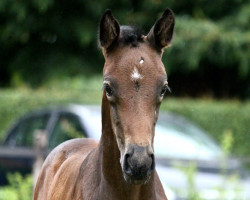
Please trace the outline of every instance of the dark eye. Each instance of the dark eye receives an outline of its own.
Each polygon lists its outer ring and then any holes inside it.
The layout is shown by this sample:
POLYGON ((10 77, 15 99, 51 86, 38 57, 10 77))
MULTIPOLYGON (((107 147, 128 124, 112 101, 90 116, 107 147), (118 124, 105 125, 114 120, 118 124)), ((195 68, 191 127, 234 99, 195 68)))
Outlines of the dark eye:
POLYGON ((112 96, 113 94, 113 92, 109 85, 106 84, 104 87, 104 88, 106 92, 107 96, 112 96))
POLYGON ((169 86, 168 85, 164 85, 161 91, 160 96, 163 97, 167 91, 171 92, 171 90, 169 86))

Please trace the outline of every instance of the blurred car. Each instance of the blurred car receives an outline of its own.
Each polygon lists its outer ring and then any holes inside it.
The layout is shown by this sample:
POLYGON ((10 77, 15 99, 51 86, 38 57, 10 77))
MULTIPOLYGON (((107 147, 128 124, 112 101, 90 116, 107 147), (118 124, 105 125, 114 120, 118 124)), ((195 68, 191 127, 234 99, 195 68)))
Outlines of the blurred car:
MULTIPOLYGON (((250 199, 250 177, 244 169, 239 161, 226 159, 220 146, 201 129, 186 119, 173 113, 166 113, 160 112, 159 118, 156 127, 155 144, 154 146, 158 173, 169 200, 178 200, 191 199, 198 196, 203 199, 250 199)), ((11 127, 2 143, 0 150, 5 148, 5 152, 12 151, 11 154, 5 154, 0 152, 0 182, 6 182, 4 175, 8 171, 18 171, 24 173, 31 173, 34 155, 29 153, 33 146, 33 139, 38 130, 46 131, 48 139, 47 152, 49 153, 54 147, 66 140, 78 137, 90 137, 99 140, 101 133, 101 110, 99 106, 68 105, 69 106, 46 109, 35 111, 28 114, 21 118, 11 127)))

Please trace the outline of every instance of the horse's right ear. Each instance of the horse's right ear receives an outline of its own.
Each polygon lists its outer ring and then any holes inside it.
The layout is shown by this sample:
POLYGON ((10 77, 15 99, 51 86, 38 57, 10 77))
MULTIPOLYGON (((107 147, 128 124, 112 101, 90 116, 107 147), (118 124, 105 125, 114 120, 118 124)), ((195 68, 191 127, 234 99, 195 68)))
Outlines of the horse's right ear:
POLYGON ((162 16, 159 18, 151 29, 147 36, 148 41, 150 42, 152 46, 156 48, 157 50, 162 51, 163 48, 168 46, 169 45, 170 45, 173 35, 174 28, 175 22, 174 14, 168 7, 164 12, 162 16))
POLYGON ((99 27, 99 45, 104 48, 106 49, 110 47, 118 38, 120 33, 120 26, 118 22, 113 16, 111 10, 107 9, 101 19, 99 27))

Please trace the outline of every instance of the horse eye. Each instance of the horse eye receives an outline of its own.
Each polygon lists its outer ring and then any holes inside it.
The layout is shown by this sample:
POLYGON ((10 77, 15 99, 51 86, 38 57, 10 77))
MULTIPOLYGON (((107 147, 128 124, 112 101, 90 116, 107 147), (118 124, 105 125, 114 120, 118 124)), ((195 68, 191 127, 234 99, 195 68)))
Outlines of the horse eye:
POLYGON ((107 96, 112 96, 113 92, 109 85, 106 85, 104 86, 107 96))
POLYGON ((168 85, 164 85, 161 91, 160 96, 163 97, 167 91, 171 92, 171 91, 168 85))

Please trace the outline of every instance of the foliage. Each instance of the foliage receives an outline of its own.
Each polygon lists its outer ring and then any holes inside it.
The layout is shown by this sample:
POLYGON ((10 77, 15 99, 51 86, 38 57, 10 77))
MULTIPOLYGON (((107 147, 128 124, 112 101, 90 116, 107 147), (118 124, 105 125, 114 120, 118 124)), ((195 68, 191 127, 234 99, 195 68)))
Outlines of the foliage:
POLYGON ((101 93, 102 82, 100 77, 89 79, 78 78, 65 80, 59 83, 54 81, 53 83, 49 83, 50 86, 37 90, 27 89, 29 88, 1 90, 0 95, 0 127, 0 138, 2 138, 5 131, 10 124, 11 123, 20 116, 31 110, 36 108, 52 106, 56 104, 77 103, 96 103, 100 104, 101 100, 101 93))
POLYGON ((237 197, 237 200, 243 199, 242 195, 240 195, 240 193, 244 188, 243 184, 240 180, 241 175, 237 173, 241 173, 239 171, 233 173, 228 176, 227 167, 228 164, 227 161, 228 158, 229 160, 232 149, 234 141, 234 139, 232 135, 232 132, 228 130, 227 130, 222 134, 221 145, 222 149, 224 153, 224 154, 221 159, 221 169, 220 173, 222 174, 223 180, 222 185, 216 188, 218 190, 221 199, 226 199, 226 194, 227 196, 225 189, 225 185, 230 182, 230 183, 234 185, 234 187, 230 190, 234 192, 234 195, 232 195, 232 199, 236 199, 237 197))
MULTIPOLYGON (((170 75, 170 83, 174 90, 177 94, 186 90, 186 94, 192 95, 192 93, 204 93, 204 88, 207 95, 212 92, 216 96, 231 95, 245 91, 246 93, 249 88, 250 64, 249 54, 250 56, 250 50, 249 46, 250 42, 249 31, 243 31, 238 27, 232 27, 232 25, 225 25, 226 22, 216 22, 205 19, 193 19, 187 16, 177 17, 176 32, 175 30, 176 36, 173 45, 169 50, 166 57, 163 58, 167 64, 167 70, 170 75), (185 78, 189 75, 194 78, 185 78), (203 85, 197 84, 197 81, 202 84, 203 85), (230 26, 232 29, 228 30, 230 26), (179 79, 183 76, 183 79, 179 79), (191 87, 192 89, 186 88, 191 87)), ((247 94, 240 93, 244 96, 247 94)))
POLYGON ((249 32, 250 6, 249 0, 223 0, 215 1, 197 0, 193 1, 157 0, 118 1, 110 0, 101 1, 89 0, 68 1, 64 0, 35 0, 25 1, 1 0, 0 5, 0 58, 1 62, 0 73, 0 86, 19 86, 25 84, 35 87, 45 84, 49 80, 82 74, 86 75, 102 71, 103 58, 96 46, 97 30, 98 21, 106 8, 111 8, 121 23, 139 25, 148 32, 157 18, 168 5, 176 14, 176 30, 173 45, 167 52, 163 59, 168 71, 170 82, 176 95, 209 95, 218 97, 233 96, 245 97, 249 96, 249 84, 250 70, 249 66, 250 42, 249 32))
POLYGON ((185 167, 176 165, 176 168, 183 172, 184 176, 185 175, 187 183, 187 194, 182 194, 183 192, 177 189, 176 192, 177 194, 181 196, 185 195, 186 196, 188 200, 202 200, 201 195, 200 196, 199 192, 196 187, 195 178, 197 172, 197 168, 196 163, 190 163, 188 167, 185 167))
POLYGON ((32 180, 33 180, 31 175, 28 175, 24 177, 19 173, 13 173, 15 174, 10 174, 6 175, 8 176, 9 185, 8 186, 0 187, 0 200, 30 200, 32 196, 32 180))

